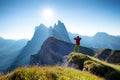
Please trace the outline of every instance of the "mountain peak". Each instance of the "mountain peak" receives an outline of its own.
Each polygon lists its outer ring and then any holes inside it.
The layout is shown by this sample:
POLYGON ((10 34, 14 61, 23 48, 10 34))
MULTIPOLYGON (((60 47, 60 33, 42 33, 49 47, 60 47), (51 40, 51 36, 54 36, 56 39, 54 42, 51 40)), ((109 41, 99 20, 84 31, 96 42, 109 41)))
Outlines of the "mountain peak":
POLYGON ((58 24, 61 24, 62 23, 59 19, 58 22, 58 24))
POLYGON ((98 32, 93 36, 108 36, 110 34, 103 32, 98 32))
POLYGON ((48 28, 43 24, 41 24, 34 29, 36 30, 42 28, 48 28))
POLYGON ((60 39, 67 42, 71 42, 69 38, 68 33, 64 24, 65 23, 62 23, 59 19, 57 25, 55 24, 53 28, 59 35, 60 33, 60 38, 55 37, 58 39, 60 39))
POLYGON ((98 32, 94 35, 110 35, 108 33, 102 32, 98 32))

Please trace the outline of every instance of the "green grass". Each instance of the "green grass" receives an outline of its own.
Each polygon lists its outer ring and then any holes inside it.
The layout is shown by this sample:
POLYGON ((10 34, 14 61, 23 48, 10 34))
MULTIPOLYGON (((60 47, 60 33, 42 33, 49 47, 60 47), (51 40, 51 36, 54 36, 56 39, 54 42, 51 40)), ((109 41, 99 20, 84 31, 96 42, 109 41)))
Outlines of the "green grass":
POLYGON ((91 56, 88 57, 95 61, 105 65, 108 66, 112 67, 113 68, 118 71, 120 71, 120 65, 118 65, 107 63, 106 62, 93 57, 89 57, 91 56))
POLYGON ((87 71, 96 75, 99 76, 106 78, 108 80, 119 80, 120 78, 120 66, 118 65, 110 64, 100 60, 93 57, 92 57, 79 53, 72 52, 72 53, 67 56, 69 63, 73 63, 78 65, 78 69, 82 70, 87 71))
POLYGON ((5 75, 1 75, 0 78, 0 80, 104 80, 104 79, 91 74, 87 72, 82 72, 82 71, 71 68, 60 67, 56 66, 52 67, 47 66, 45 67, 39 67, 35 66, 33 67, 22 67, 17 69, 12 72, 5 75))
POLYGON ((32 67, 24 67, 18 68, 15 70, 7 74, 3 75, 1 73, 0 78, 0 80, 106 80, 104 79, 109 80, 119 80, 120 78, 120 66, 118 65, 110 64, 100 60, 93 57, 87 56, 83 54, 79 53, 73 53, 75 52, 71 53, 67 56, 66 56, 68 59, 69 63, 73 63, 78 65, 78 69, 69 68, 56 66, 51 67, 49 66, 40 67, 36 66, 32 67), (83 70, 85 71, 80 71, 83 70), (102 77, 104 78, 101 78, 102 77))

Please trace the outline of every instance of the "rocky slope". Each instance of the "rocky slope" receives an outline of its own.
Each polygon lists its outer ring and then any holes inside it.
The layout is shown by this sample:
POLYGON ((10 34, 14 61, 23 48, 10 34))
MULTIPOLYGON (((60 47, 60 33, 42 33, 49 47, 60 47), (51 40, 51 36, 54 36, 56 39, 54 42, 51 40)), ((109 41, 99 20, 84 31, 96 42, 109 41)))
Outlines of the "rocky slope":
POLYGON ((110 63, 116 64, 120 64, 120 50, 116 50, 108 49, 103 49, 99 50, 96 50, 95 53, 95 57, 99 59, 103 60, 110 63))
POLYGON ((107 62, 115 64, 119 64, 120 66, 120 50, 114 50, 109 56, 106 60, 107 62))
MULTIPOLYGON (((40 65, 54 65, 59 63, 62 62, 62 58, 67 55, 71 52, 73 51, 74 44, 69 43, 56 39, 52 37, 49 37, 43 44, 40 51, 36 54, 31 56, 30 61, 30 65, 37 65, 35 64, 40 65)), ((81 45, 80 49, 80 53, 81 52, 87 55, 93 56, 94 55, 94 51, 89 48, 83 47, 81 45)))

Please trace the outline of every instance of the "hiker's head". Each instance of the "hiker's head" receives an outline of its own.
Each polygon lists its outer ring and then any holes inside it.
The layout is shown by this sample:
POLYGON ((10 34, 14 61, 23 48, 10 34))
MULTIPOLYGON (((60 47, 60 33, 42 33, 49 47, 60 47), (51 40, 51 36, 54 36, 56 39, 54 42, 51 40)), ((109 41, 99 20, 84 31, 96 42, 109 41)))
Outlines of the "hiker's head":
POLYGON ((77 38, 80 38, 78 35, 77 38))

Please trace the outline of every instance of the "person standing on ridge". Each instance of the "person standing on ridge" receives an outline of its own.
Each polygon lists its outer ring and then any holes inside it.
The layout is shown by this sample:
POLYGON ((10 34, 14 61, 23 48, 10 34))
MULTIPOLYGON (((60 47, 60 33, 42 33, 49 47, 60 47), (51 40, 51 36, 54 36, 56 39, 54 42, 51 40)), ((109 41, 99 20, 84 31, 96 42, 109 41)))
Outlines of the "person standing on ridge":
POLYGON ((74 47, 74 51, 75 53, 77 48, 78 52, 80 52, 80 42, 81 38, 78 36, 73 39, 76 40, 76 45, 74 47))

